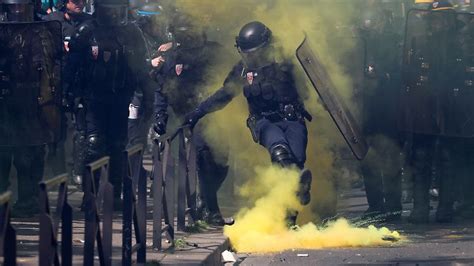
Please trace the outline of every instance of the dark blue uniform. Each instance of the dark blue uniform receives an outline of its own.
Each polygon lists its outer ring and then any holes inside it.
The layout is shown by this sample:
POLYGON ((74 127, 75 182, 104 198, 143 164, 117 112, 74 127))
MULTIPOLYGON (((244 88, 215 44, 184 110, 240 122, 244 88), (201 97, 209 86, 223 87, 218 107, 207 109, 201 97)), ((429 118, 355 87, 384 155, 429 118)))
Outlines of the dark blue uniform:
MULTIPOLYGON (((166 56, 166 60, 163 64, 161 68, 154 73, 160 89, 155 91, 154 111, 155 121, 158 124, 163 122, 166 127, 167 115, 167 109, 169 105, 178 117, 183 117, 193 109, 198 103, 200 93, 199 89, 203 88, 206 81, 205 74, 209 67, 214 64, 218 57, 223 54, 222 48, 219 44, 206 41, 200 45, 194 46, 194 44, 184 44, 178 48, 169 52, 166 56)), ((194 142, 196 146, 198 173, 201 195, 202 211, 200 218, 205 219, 212 223, 222 224, 223 222, 220 212, 217 199, 217 192, 226 178, 228 171, 227 158, 220 158, 218 163, 211 148, 202 136, 202 130, 198 127, 194 132, 194 142)))
POLYGON ((72 48, 74 53, 78 53, 83 61, 81 65, 83 88, 82 94, 86 113, 85 117, 87 142, 86 163, 94 161, 105 155, 110 156, 110 179, 114 187, 114 195, 115 199, 120 199, 123 170, 126 164, 122 160, 122 154, 127 142, 127 122, 129 104, 135 88, 147 79, 145 64, 145 47, 141 33, 137 27, 132 24, 120 27, 107 27, 93 24, 89 29, 84 31, 72 48))
MULTIPOLYGON (((81 89, 81 85, 78 79, 78 73, 77 68, 80 66, 81 60, 79 53, 69 53, 66 49, 63 59, 63 88, 65 95, 74 117, 73 152, 73 176, 82 176, 82 167, 84 163, 85 155, 85 115, 83 103, 74 100, 73 96, 80 97, 76 92, 81 89)), ((56 11, 42 18, 47 21, 57 21, 61 22, 62 27, 64 44, 66 48, 78 29, 88 21, 92 20, 92 16, 86 13, 80 13, 76 14, 68 13, 66 17, 66 12, 62 11, 56 11)), ((56 153, 53 148, 49 150, 47 161, 50 166, 53 175, 57 175, 66 172, 66 167, 65 163, 66 155, 65 153, 64 141, 58 144, 56 153)))
MULTIPOLYGON (((151 75, 155 75, 155 81, 149 79, 145 82, 135 92, 129 107, 128 134, 128 142, 130 146, 137 144, 147 145, 147 138, 151 123, 154 110, 159 109, 164 109, 166 111, 167 103, 163 103, 164 95, 162 95, 162 88, 165 77, 156 78, 156 74, 161 71, 154 70, 151 75), (160 107, 154 107, 157 103, 160 107)), ((154 52, 158 50, 160 44, 165 41, 163 37, 156 37, 149 34, 145 31, 143 31, 143 35, 147 49, 147 58, 149 62, 153 59, 154 52)), ((162 118, 166 125, 167 117, 166 112, 165 111, 162 118)), ((150 68, 152 67, 150 63, 150 68)))
POLYGON ((197 107, 195 111, 189 116, 189 120, 195 121, 208 113, 221 109, 240 93, 239 86, 243 86, 243 93, 247 100, 250 114, 247 123, 254 140, 266 148, 269 152, 273 162, 278 163, 284 166, 295 164, 302 169, 306 160, 307 130, 304 119, 309 116, 300 98, 296 88, 292 72, 292 65, 288 63, 274 63, 255 69, 246 69, 240 62, 231 71, 224 82, 224 86, 197 107))
POLYGON ((394 158, 400 158, 401 144, 397 123, 398 113, 398 95, 401 84, 400 79, 400 64, 401 52, 399 45, 401 37, 394 33, 385 21, 379 21, 386 26, 380 28, 370 27, 363 27, 360 32, 366 47, 366 63, 365 74, 366 78, 363 93, 363 116, 364 134, 367 138, 371 148, 366 158, 361 165, 367 199, 369 207, 366 212, 367 216, 375 216, 382 215, 386 219, 400 219, 402 210, 401 197, 401 163, 394 163, 394 158), (390 154, 384 158, 379 158, 381 153, 390 154))

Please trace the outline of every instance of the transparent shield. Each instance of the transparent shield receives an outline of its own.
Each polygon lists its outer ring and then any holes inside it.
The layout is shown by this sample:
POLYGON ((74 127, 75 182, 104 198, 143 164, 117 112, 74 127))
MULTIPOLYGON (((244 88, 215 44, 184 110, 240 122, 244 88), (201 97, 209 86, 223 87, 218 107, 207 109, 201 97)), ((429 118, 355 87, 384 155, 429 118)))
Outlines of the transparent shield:
POLYGON ((408 16, 403 55, 402 74, 402 87, 400 91, 400 106, 399 129, 406 132, 433 135, 461 137, 474 137, 474 92, 472 85, 472 67, 473 63, 472 46, 474 33, 473 14, 441 11, 411 10, 408 16))
POLYGON ((0 146, 32 145, 57 142, 62 136, 62 102, 61 71, 63 51, 62 33, 61 24, 55 20, 50 22, 20 23, 0 23, 0 63, 1 89, 0 100, 2 108, 0 115, 0 146))

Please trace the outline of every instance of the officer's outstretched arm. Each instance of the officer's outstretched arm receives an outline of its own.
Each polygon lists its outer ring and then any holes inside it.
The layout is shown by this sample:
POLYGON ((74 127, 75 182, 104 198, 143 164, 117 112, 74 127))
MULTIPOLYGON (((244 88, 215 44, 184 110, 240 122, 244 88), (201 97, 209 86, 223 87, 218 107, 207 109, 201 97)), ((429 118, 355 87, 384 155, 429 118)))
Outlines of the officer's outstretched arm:
POLYGON ((223 86, 199 105, 196 109, 186 115, 184 123, 193 126, 203 117, 208 114, 222 109, 228 104, 232 101, 232 99, 238 95, 238 77, 239 79, 238 70, 242 68, 238 65, 229 73, 225 81, 223 86))
POLYGON ((203 117, 208 114, 219 110, 224 108, 227 104, 231 102, 232 100, 237 94, 234 94, 232 90, 229 87, 223 86, 212 95, 204 101, 196 108, 185 116, 185 124, 193 126, 203 117))

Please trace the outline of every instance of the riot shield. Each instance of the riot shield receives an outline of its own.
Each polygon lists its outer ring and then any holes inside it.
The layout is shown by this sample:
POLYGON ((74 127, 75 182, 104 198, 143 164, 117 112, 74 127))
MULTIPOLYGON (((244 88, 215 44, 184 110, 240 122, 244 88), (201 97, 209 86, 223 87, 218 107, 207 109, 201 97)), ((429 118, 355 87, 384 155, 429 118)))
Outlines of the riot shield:
POLYGON ((400 103, 398 125, 399 129, 404 132, 422 134, 455 137, 474 137, 474 88, 472 83, 474 70, 473 58, 474 14, 464 13, 457 13, 453 11, 438 11, 412 10, 408 13, 403 54, 402 73, 402 86, 400 92, 400 103))
POLYGON ((20 23, 0 23, 0 146, 8 147, 30 145, 38 145, 57 142, 62 136, 63 127, 61 77, 63 50, 62 31, 60 22, 55 21, 48 22, 20 23))
POLYGON ((306 39, 305 39, 296 51, 297 58, 302 66, 317 92, 330 115, 356 158, 362 160, 367 153, 368 147, 356 121, 342 101, 335 88, 330 76, 316 54, 311 50, 306 39))

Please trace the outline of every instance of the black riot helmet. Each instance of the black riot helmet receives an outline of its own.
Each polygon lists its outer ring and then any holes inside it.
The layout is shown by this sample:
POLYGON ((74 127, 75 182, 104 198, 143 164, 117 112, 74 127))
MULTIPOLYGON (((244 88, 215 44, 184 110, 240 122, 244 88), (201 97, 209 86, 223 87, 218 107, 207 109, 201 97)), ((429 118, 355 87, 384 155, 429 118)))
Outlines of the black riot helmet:
POLYGON ((246 53, 254 51, 269 44, 271 40, 272 34, 271 30, 262 23, 257 21, 255 21, 247 24, 242 27, 239 34, 236 38, 236 46, 240 52, 246 53))
POLYGON ((244 64, 247 68, 252 69, 263 67, 272 63, 275 61, 274 56, 274 49, 272 45, 272 31, 262 23, 257 21, 253 21, 243 26, 236 38, 236 46, 244 64))
POLYGON ((99 25, 115 27, 118 26, 123 26, 127 25, 128 21, 128 16, 129 0, 95 0, 95 13, 96 19, 99 25))
POLYGON ((386 16, 381 9, 375 8, 374 8, 370 10, 365 10, 361 15, 361 22, 360 29, 367 31, 380 32, 384 29, 386 20, 386 16))
POLYGON ((186 49, 203 47, 207 41, 207 37, 204 31, 194 23, 192 19, 187 15, 182 13, 176 12, 172 17, 170 21, 169 30, 169 34, 171 34, 172 38, 182 49, 186 49))
POLYGON ((8 22, 29 22, 33 21, 34 17, 34 8, 33 1, 29 0, 0 0, 2 7, 3 19, 8 22))

